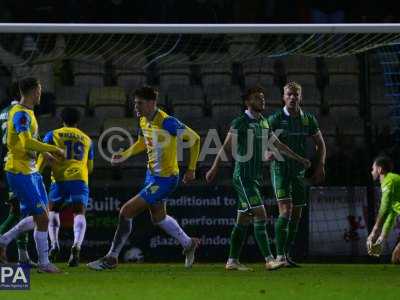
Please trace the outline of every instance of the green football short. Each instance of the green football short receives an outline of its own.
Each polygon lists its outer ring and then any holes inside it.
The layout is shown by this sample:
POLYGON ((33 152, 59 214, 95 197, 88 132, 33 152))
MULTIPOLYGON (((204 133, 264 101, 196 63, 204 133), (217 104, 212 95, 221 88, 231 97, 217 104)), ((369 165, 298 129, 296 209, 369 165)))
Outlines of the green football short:
POLYGON ((7 191, 7 192, 3 199, 2 199, 5 204, 9 205, 13 203, 17 200, 15 195, 11 192, 10 188, 9 188, 6 176, 3 176, 4 181, 5 185, 5 191, 7 191))
POLYGON ((238 211, 246 211, 252 208, 263 206, 263 201, 260 192, 261 183, 257 180, 249 180, 243 179, 239 176, 233 176, 233 187, 237 193, 238 197, 237 207, 238 211))
POLYGON ((291 199, 294 206, 306 206, 308 202, 308 188, 305 183, 304 172, 294 172, 290 173, 287 169, 283 168, 277 169, 271 169, 271 178, 272 184, 277 201, 291 199))

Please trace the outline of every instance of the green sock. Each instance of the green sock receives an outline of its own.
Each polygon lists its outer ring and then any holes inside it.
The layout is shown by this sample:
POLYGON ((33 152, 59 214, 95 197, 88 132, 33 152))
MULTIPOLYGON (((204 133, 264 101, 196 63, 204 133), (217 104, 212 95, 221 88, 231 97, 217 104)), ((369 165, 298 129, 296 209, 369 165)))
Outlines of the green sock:
POLYGON ((272 255, 269 243, 268 235, 266 229, 266 224, 265 220, 256 220, 253 225, 254 227, 254 236, 256 240, 261 253, 266 258, 272 255))
POLYGON ((289 222, 288 218, 281 216, 279 216, 275 224, 275 233, 276 247, 277 255, 282 255, 282 257, 285 253, 286 244, 288 232, 288 222, 289 222))
POLYGON ((298 229, 298 220, 290 220, 289 224, 288 225, 288 230, 286 246, 286 254, 290 257, 289 253, 294 244, 298 229))
POLYGON ((0 226, 0 234, 3 234, 10 230, 19 220, 19 216, 14 214, 15 213, 9 213, 8 217, 6 219, 0 226))
POLYGON ((246 235, 248 226, 239 224, 235 224, 235 225, 232 231, 230 241, 230 245, 229 258, 236 259, 238 259, 240 255, 241 251, 246 235))
POLYGON ((26 250, 27 249, 28 241, 28 232, 26 232, 21 234, 20 234, 17 239, 16 244, 17 244, 17 248, 20 249, 26 250))

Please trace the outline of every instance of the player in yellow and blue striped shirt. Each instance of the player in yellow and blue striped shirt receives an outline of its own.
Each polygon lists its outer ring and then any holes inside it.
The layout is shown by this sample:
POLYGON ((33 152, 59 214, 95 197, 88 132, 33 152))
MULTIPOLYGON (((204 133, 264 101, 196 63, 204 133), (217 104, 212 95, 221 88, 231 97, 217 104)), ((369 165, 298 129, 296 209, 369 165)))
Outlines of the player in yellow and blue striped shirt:
POLYGON ((167 215, 165 203, 163 199, 176 189, 179 179, 179 171, 177 159, 177 142, 179 137, 190 142, 190 159, 188 167, 183 177, 184 183, 194 180, 196 165, 198 158, 200 146, 200 137, 191 129, 157 107, 157 91, 150 87, 144 87, 135 91, 135 110, 140 120, 140 133, 136 143, 122 153, 114 156, 112 160, 112 164, 119 164, 129 157, 137 154, 146 150, 148 158, 148 168, 143 190, 123 205, 120 211, 119 222, 110 250, 106 256, 96 261, 89 263, 88 267, 96 270, 111 269, 116 267, 119 254, 127 239, 132 229, 132 219, 145 210, 150 209, 152 221, 173 237, 179 241, 183 248, 183 252, 186 257, 185 266, 191 267, 194 260, 194 254, 200 240, 191 238, 184 232, 175 219, 167 215))
POLYGON ((36 163, 37 153, 48 152, 47 156, 55 155, 64 159, 64 150, 53 145, 49 145, 38 141, 38 125, 33 110, 34 106, 40 104, 41 90, 41 86, 38 80, 34 78, 27 78, 22 80, 19 85, 21 96, 19 103, 12 107, 10 111, 7 126, 7 146, 8 150, 5 168, 8 183, 12 192, 16 195, 20 202, 21 215, 33 215, 23 219, 12 229, 0 237, 0 261, 6 261, 5 249, 9 242, 14 239, 20 234, 35 228, 34 237, 38 254, 38 270, 42 272, 55 273, 60 271, 48 261, 48 225, 47 196, 41 175, 37 172, 36 163))
MULTIPOLYGON (((92 140, 83 132, 77 128, 80 118, 80 112, 74 108, 67 107, 61 113, 61 118, 63 122, 63 127, 49 132, 45 135, 44 142, 64 149, 66 153, 66 160, 53 163, 50 162, 52 171, 52 182, 49 194, 49 234, 51 242, 50 259, 54 261, 59 252, 59 246, 58 235, 60 224, 59 214, 64 205, 68 204, 72 205, 74 216, 74 241, 68 263, 70 267, 78 266, 80 249, 83 241, 86 229, 85 209, 88 203, 89 196, 88 179, 88 175, 92 172, 93 168, 94 151, 92 140)), ((43 169, 44 165, 43 156, 40 155, 38 165, 39 170, 43 169)))

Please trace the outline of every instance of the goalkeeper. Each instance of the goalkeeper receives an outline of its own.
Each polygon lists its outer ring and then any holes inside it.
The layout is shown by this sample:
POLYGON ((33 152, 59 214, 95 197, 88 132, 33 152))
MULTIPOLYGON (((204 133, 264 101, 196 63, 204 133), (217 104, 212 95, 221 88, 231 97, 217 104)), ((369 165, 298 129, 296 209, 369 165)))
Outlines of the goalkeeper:
MULTIPOLYGON (((393 228, 397 217, 400 213, 400 175, 391 172, 393 167, 393 164, 390 158, 383 156, 376 158, 373 164, 371 173, 374 180, 380 180, 382 193, 381 202, 377 219, 372 231, 367 239, 367 244, 368 254, 374 256, 380 256, 383 246, 383 244, 386 240, 390 232, 393 228)), ((400 263, 400 243, 398 243, 392 255, 392 263, 400 263)))

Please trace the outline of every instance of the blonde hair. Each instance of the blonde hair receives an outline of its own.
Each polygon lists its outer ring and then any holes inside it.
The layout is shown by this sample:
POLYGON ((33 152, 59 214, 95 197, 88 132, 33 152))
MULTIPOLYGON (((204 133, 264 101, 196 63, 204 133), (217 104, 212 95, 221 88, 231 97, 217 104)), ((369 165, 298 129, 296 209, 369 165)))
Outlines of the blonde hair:
POLYGON ((290 82, 288 82, 284 87, 284 89, 290 89, 295 90, 301 93, 302 89, 301 85, 299 83, 292 81, 290 82))

